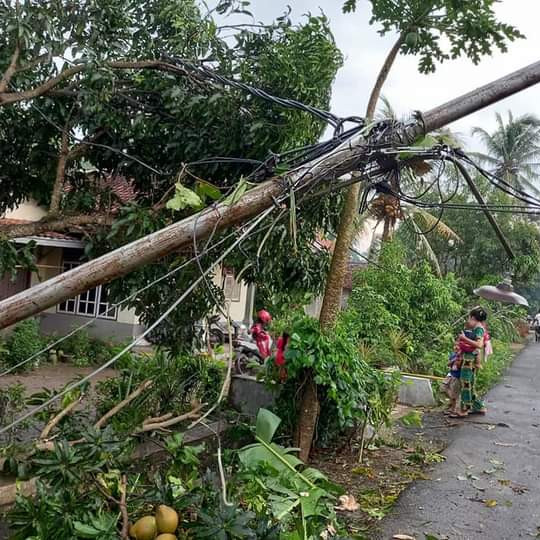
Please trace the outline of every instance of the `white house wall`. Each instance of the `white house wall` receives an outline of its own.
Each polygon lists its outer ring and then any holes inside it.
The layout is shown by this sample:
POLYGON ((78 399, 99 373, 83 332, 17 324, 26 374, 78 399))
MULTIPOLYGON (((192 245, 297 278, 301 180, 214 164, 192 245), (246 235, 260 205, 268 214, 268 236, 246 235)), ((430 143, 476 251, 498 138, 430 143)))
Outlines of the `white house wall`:
MULTIPOLYGON (((244 320, 246 312, 248 297, 248 285, 244 282, 240 282, 240 293, 238 301, 231 301, 226 299, 224 309, 229 312, 230 316, 233 321, 240 322, 244 320)), ((222 267, 220 267, 215 273, 212 280, 214 284, 220 288, 224 287, 223 286, 224 275, 222 267)))
POLYGON ((3 217, 11 219, 17 219, 31 221, 37 221, 41 219, 47 215, 47 213, 43 208, 39 207, 35 201, 31 199, 25 201, 18 205, 18 207, 12 210, 8 210, 3 217))

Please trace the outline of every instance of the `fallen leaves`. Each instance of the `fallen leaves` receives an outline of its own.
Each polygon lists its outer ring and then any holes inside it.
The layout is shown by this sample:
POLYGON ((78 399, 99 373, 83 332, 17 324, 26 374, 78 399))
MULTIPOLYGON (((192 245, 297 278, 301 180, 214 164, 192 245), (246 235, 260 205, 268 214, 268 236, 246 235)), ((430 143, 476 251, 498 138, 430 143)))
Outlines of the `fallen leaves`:
POLYGON ((360 506, 353 495, 343 495, 339 497, 340 505, 336 507, 336 510, 343 511, 353 512, 358 510, 360 506))
POLYGON ((403 534, 396 534, 391 538, 394 540, 416 540, 416 538, 409 535, 403 534))
POLYGON ((485 506, 489 508, 492 508, 497 506, 497 501, 493 499, 488 499, 484 501, 485 506))

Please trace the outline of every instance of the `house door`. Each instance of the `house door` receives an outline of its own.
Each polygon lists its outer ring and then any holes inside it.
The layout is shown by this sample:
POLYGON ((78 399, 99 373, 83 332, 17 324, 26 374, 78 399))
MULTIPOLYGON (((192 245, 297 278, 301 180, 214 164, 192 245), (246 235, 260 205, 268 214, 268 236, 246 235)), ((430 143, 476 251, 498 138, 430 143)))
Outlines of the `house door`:
POLYGON ((29 282, 29 272, 27 271, 19 270, 16 275, 14 280, 10 273, 6 274, 0 281, 0 300, 3 300, 20 292, 28 288, 29 282))

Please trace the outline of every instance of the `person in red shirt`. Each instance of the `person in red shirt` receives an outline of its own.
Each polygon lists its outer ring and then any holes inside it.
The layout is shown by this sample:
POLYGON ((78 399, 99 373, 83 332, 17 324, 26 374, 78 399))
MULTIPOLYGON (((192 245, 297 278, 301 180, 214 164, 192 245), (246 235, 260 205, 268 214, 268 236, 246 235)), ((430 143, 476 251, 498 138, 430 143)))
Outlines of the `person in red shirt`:
POLYGON ((284 332, 277 341, 277 349, 275 361, 277 367, 279 371, 279 377, 281 382, 285 382, 287 378, 287 371, 285 365, 285 350, 287 346, 289 339, 289 335, 284 332))
POLYGON ((257 318, 253 326, 251 327, 250 332, 257 345, 261 358, 264 360, 270 356, 271 352, 270 348, 271 340, 266 328, 272 322, 272 318, 269 312, 265 310, 260 310, 257 314, 257 318))

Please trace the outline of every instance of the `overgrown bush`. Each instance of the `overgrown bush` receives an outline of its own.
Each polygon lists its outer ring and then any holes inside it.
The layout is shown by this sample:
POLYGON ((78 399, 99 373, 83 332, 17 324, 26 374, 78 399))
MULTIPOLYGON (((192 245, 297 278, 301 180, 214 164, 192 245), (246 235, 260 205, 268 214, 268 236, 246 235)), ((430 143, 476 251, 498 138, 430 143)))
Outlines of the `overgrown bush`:
POLYGON ((378 265, 358 271, 354 278, 354 285, 343 320, 354 339, 373 346, 376 357, 375 362, 380 367, 397 364, 404 368, 415 369, 420 367, 423 355, 432 347, 434 341, 443 342, 456 331, 451 325, 463 312, 463 295, 459 290, 457 282, 452 275, 442 278, 435 276, 426 261, 410 267, 406 265, 405 251, 398 242, 389 242, 383 246, 378 265))
MULTIPOLYGON (((40 333, 38 320, 33 319, 28 319, 17 324, 6 339, 4 350, 0 353, 2 362, 7 367, 12 367, 24 361, 37 353, 43 348, 45 343, 40 333)), ((37 366, 46 357, 43 355, 38 355, 33 360, 22 365, 15 371, 21 371, 30 369, 37 366)))
POLYGON ((368 414, 372 423, 379 425, 386 421, 393 405, 395 396, 395 380, 369 365, 365 360, 349 331, 349 326, 340 321, 332 331, 327 333, 321 331, 318 321, 304 315, 298 315, 288 322, 291 338, 285 355, 288 378, 279 395, 276 410, 291 433, 296 421, 299 390, 306 369, 312 370, 318 388, 321 406, 321 411, 318 427, 318 441, 323 442, 349 428, 357 426, 368 414))
POLYGON ((154 355, 132 356, 121 359, 119 363, 120 372, 118 376, 98 383, 96 408, 98 415, 102 415, 127 396, 146 380, 153 380, 153 385, 112 418, 112 422, 118 430, 129 431, 149 417, 168 413, 179 414, 191 408, 194 402, 212 403, 217 399, 223 380, 225 369, 225 364, 205 355, 175 355, 163 349, 157 351, 154 355))
POLYGON ((58 345, 58 349, 70 358, 74 365, 81 367, 100 364, 112 357, 119 345, 113 345, 97 338, 92 337, 86 330, 80 330, 71 336, 58 345))

